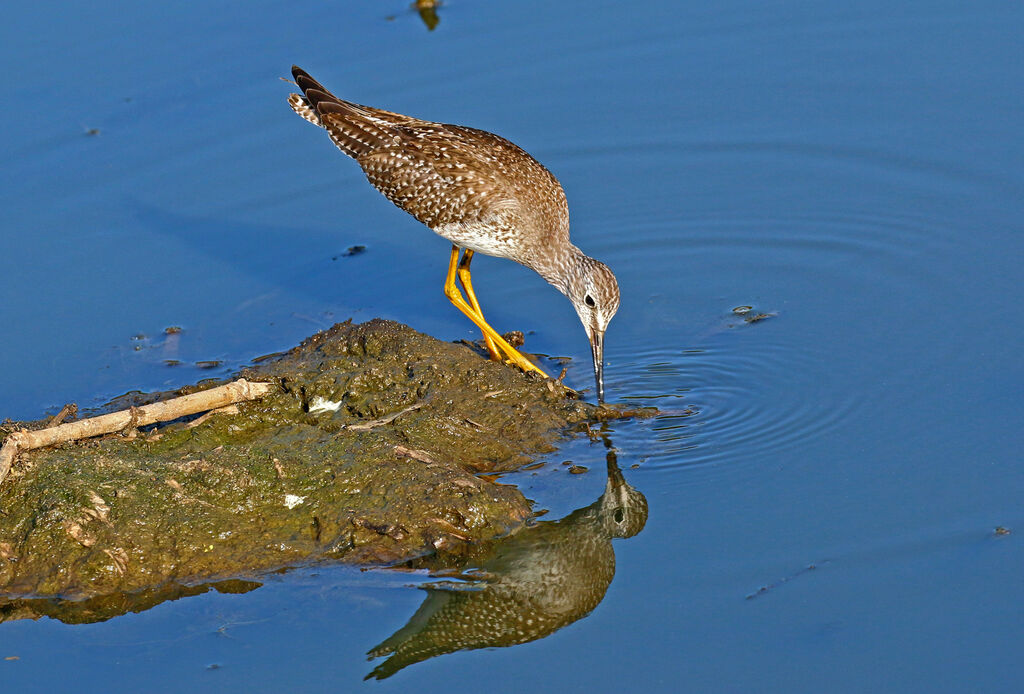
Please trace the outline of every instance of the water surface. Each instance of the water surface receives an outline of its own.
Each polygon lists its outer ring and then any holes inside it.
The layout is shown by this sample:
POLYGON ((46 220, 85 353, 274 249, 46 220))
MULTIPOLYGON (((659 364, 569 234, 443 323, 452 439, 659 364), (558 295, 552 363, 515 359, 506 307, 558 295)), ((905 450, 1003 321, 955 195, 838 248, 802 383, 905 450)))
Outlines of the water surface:
MULTIPOLYGON (((3 324, 0 416, 35 418, 71 400, 90 407, 127 390, 169 388, 228 371, 342 319, 385 316, 445 339, 475 338, 472 327, 441 295, 448 245, 378 196, 326 138, 290 113, 281 77, 296 62, 345 98, 419 116, 494 130, 525 147, 560 177, 570 201, 574 241, 617 271, 624 302, 606 337, 608 398, 661 407, 654 421, 612 425, 605 433, 629 482, 650 502, 647 526, 633 538, 615 541, 615 578, 591 615, 524 646, 444 654, 364 685, 366 652, 404 624, 422 602, 424 575, 319 567, 273 577, 246 594, 207 593, 99 624, 68 626, 52 620, 0 624, 0 672, 9 691, 205 691, 465 690, 485 683, 492 691, 1000 691, 1021 681, 1024 469, 1019 466, 1024 383, 1018 310, 1024 184, 1022 8, 1010 2, 869 2, 848 6, 803 2, 484 3, 454 0, 440 8, 433 32, 403 3, 214 3, 194 12, 177 6, 92 7, 71 3, 13 9, 0 34, 8 67, 0 118, 3 324)), ((586 339, 569 304, 537 276, 506 261, 478 258, 473 284, 495 326, 528 332, 528 350, 570 359, 568 380, 582 389, 592 385, 586 339)), ((581 439, 515 478, 553 521, 591 504, 604 490, 605 441, 581 439), (565 459, 590 469, 571 476, 565 459)))

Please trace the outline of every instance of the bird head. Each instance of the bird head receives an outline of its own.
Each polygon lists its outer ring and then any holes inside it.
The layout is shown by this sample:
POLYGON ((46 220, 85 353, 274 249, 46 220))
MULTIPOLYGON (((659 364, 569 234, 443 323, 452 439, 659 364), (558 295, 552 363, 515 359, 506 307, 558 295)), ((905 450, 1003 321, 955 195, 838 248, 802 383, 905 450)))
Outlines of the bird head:
POLYGON ((619 308, 620 298, 617 280, 608 266, 590 257, 582 255, 576 269, 569 279, 566 294, 573 305, 586 331, 591 346, 597 389, 598 402, 604 402, 603 360, 604 356, 604 334, 609 323, 619 308))
POLYGON ((627 538, 634 536, 644 528, 648 518, 648 503, 644 494, 634 488, 626 482, 618 465, 615 450, 612 446, 610 439, 603 435, 605 445, 609 447, 606 456, 608 477, 605 492, 599 500, 599 516, 603 527, 610 537, 627 538))

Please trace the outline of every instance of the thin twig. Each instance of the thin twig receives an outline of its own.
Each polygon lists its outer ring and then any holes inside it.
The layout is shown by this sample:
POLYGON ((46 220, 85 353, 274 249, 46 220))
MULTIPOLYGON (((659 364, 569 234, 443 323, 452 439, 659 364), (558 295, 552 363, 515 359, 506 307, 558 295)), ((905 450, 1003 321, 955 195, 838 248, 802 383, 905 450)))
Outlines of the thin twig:
POLYGON ((248 381, 241 379, 226 385, 152 404, 67 423, 57 426, 34 431, 22 431, 10 433, 0 450, 0 485, 4 481, 18 453, 30 450, 121 431, 129 427, 143 426, 158 422, 169 421, 185 416, 223 407, 239 402, 259 399, 276 388, 274 384, 248 381))
POLYGON ((186 429, 192 429, 197 427, 204 423, 214 416, 221 414, 226 414, 231 415, 240 413, 236 405, 232 404, 224 407, 219 408, 209 411, 186 425, 185 426, 186 429))
POLYGON ((342 428, 352 431, 366 431, 384 425, 389 424, 400 416, 407 413, 418 409, 422 407, 424 403, 416 403, 405 408, 397 412, 388 415, 379 419, 357 424, 346 425, 342 428))
POLYGON ((424 463, 430 465, 436 464, 436 461, 426 452, 408 448, 400 445, 396 445, 393 450, 398 455, 402 457, 407 457, 424 463))
POLYGON ((77 405, 73 403, 69 403, 64 405, 59 412, 48 420, 47 425, 49 427, 59 425, 69 418, 73 419, 77 416, 78 409, 77 405))

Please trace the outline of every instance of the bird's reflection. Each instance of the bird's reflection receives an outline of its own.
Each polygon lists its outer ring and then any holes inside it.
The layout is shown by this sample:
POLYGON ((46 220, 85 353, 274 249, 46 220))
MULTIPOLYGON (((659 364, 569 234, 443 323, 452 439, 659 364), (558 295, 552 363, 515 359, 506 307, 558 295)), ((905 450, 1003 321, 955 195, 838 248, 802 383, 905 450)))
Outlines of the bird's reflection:
POLYGON ((413 6, 417 11, 421 19, 427 27, 429 31, 433 31, 439 23, 440 19, 437 13, 437 9, 441 4, 440 0, 416 0, 413 6))
POLYGON ((605 491, 595 502, 557 521, 542 521, 497 544, 467 577, 469 581, 443 581, 422 586, 429 594, 407 624, 368 653, 371 658, 390 655, 365 678, 385 679, 411 664, 447 653, 462 650, 515 645, 539 639, 586 616, 601 602, 615 573, 615 559, 611 539, 632 537, 643 529, 649 512, 645 496, 625 482, 607 438, 607 481, 605 491))

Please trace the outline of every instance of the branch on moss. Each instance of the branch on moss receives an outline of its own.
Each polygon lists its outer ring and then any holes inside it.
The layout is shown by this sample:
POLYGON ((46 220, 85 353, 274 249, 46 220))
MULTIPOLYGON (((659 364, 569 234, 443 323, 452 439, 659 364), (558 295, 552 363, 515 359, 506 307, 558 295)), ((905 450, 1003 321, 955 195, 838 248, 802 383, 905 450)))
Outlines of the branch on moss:
POLYGON ((173 420, 185 416, 216 409, 237 403, 261 398, 276 388, 275 384, 248 381, 240 379, 229 384, 172 399, 34 431, 21 431, 10 433, 0 450, 0 485, 4 481, 18 454, 25 451, 117 432, 126 428, 173 420))

